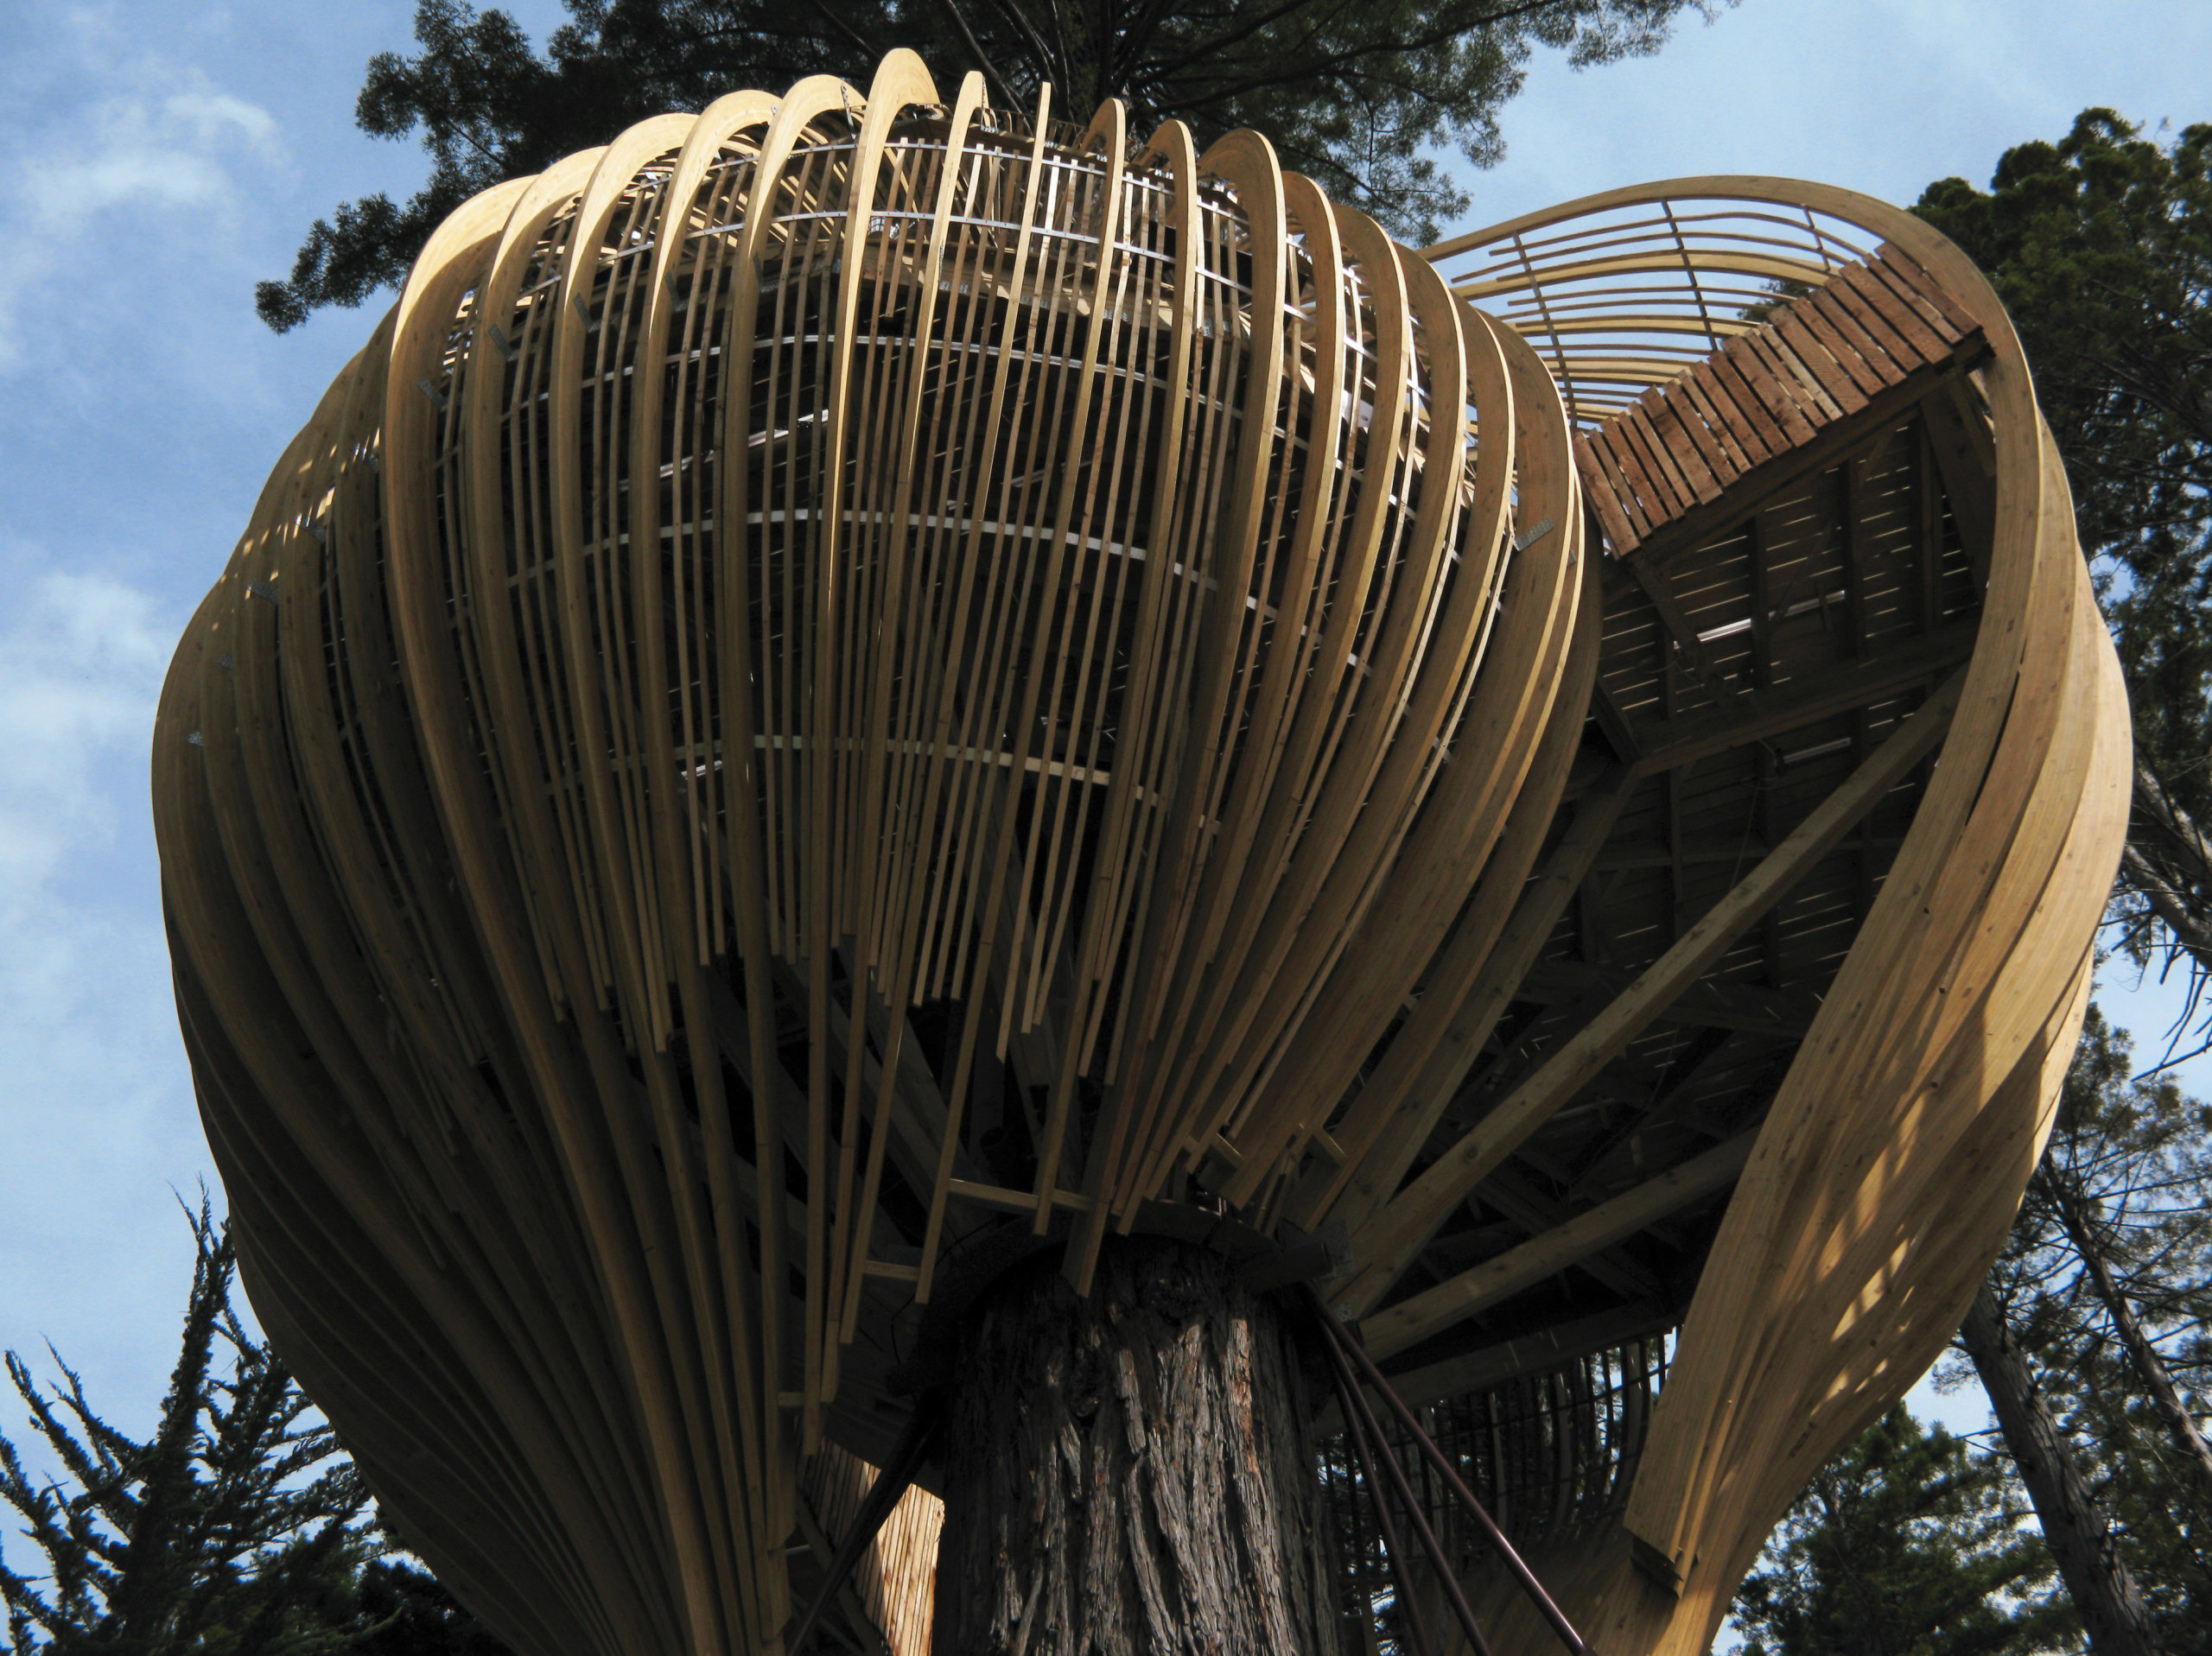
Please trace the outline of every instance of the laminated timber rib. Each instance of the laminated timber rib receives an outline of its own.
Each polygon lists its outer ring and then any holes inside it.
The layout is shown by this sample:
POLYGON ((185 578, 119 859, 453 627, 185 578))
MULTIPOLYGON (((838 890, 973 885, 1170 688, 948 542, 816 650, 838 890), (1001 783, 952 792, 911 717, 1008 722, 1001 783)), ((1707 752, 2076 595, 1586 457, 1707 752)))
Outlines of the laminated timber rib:
MULTIPOLYGON (((1049 1247, 1081 1286, 1112 1233, 1160 1234, 1231 1253, 1261 1288, 1318 1281, 1601 1652, 1701 1651, 1766 1531, 1811 1470, 1925 1368, 1998 1247, 2047 1127, 2126 815, 2126 710, 2018 343, 1984 280, 1932 231, 1863 197, 1774 180, 1699 180, 1592 198, 1414 256, 1238 132, 1199 155, 1186 130, 991 110, 972 76, 950 100, 900 52, 866 92, 823 77, 657 120, 467 203, 431 237, 396 305, 286 453, 171 666, 156 736, 154 791, 181 1018, 256 1309, 413 1545, 518 1650, 776 1652, 868 1483, 959 1355, 961 1313, 999 1271, 1049 1247)), ((933 1503, 912 1492, 831 1615, 925 1649, 933 1503)), ((1548 1637, 1481 1539, 1439 1526, 1499 1647, 1548 1637)), ((1346 1648, 1376 1634, 1365 1545, 1345 1545, 1346 1648)), ((1361 1477, 1330 1447, 1320 1474, 1339 1496, 1361 1477)))

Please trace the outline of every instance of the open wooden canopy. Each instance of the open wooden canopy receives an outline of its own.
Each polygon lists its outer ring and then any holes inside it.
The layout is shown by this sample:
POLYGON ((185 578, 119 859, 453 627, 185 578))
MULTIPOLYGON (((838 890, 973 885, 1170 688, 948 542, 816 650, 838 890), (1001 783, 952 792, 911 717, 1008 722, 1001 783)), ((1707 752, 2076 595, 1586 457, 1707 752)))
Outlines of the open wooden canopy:
POLYGON ((1199 156, 1179 124, 1134 144, 1111 104, 1083 128, 940 94, 912 54, 893 54, 867 94, 823 78, 658 121, 467 204, 431 238, 396 307, 294 442, 171 666, 155 742, 155 801, 182 1024, 256 1309, 414 1545, 510 1641, 529 1651, 778 1651, 791 1609, 790 1546, 823 1541, 823 1439, 880 1462, 994 1273, 1046 1245, 1080 1284, 1109 1230, 1161 1231, 1237 1253, 1255 1283, 1316 1280, 1526 1539, 1599 1649, 1701 1651, 1764 1535, 1809 1472, 1925 1369, 1997 1249, 2049 1123, 2126 817, 2126 708, 2016 339, 1984 280, 1926 226, 1864 197, 1774 180, 1699 180, 1599 196, 1413 256, 1237 133, 1199 156), (1590 1382, 1679 1327, 1664 1388, 1642 1355, 1600 1405, 1590 1382))

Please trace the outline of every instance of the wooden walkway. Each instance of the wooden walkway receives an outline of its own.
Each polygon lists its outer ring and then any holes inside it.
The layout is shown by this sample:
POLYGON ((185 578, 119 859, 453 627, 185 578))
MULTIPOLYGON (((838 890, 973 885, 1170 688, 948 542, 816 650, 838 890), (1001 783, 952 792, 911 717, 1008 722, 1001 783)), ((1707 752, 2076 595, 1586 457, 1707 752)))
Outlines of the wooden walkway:
POLYGON ((1988 354, 1980 327, 1910 257, 1885 244, 1870 260, 1845 265, 1809 295, 1777 301, 1755 328, 1737 334, 1664 388, 1645 390, 1636 404, 1578 436, 1575 449, 1586 493, 1616 557, 1646 549, 1654 540, 1678 546, 1745 514, 1745 500, 1775 473, 1802 470, 1840 424, 1853 429, 1917 403, 1943 373, 1988 354))
MULTIPOLYGON (((1607 543, 1605 643, 1591 714, 1617 764, 1665 783, 1580 836, 1581 805, 1556 841, 1580 931, 1551 938, 1560 966, 1527 974, 1561 1029, 1465 1133, 1391 1201, 1453 1188, 1509 1120, 1571 1084, 1596 1164, 1647 1135, 1688 1130, 1652 1187, 1733 1182, 1693 1247, 1700 1258, 1662 1392, 1617 1519, 1588 1525, 1535 1561, 1553 1591, 1605 1648, 1692 1656, 1708 1647, 1736 1584, 1806 1476, 1898 1397, 1943 1347, 2002 1239, 2042 1141, 2087 997, 2090 939, 2125 824, 2125 702, 2072 533, 2070 503, 2015 336, 1985 281, 1955 250, 1897 209, 1821 185, 1728 177, 1634 187, 1535 213, 1430 251, 1464 296, 1501 308, 1551 365, 1578 428, 1578 465, 1607 543), (1947 706, 1948 729, 1922 765, 1804 869, 1786 871, 1787 847, 1847 799, 1916 721, 1947 706), (1654 1017, 1663 1000, 1687 1030, 1641 1089, 1594 1066, 1627 1017, 1654 1017), (1816 805, 1786 804, 1795 778, 1859 753, 1901 692, 1918 710, 1816 805), (1771 870, 1793 889, 1742 930, 1771 870), (1592 967, 1662 953, 1624 986, 1592 967), (1802 1035, 1782 1032, 1808 993, 1818 1003, 1802 1035), (1734 1086, 1752 1115, 1715 1110, 1734 1086), (1710 961, 1716 923, 1737 940, 1710 961)), ((1569 1253, 1601 1246, 1661 1204, 1585 1201, 1494 1260, 1382 1303, 1363 1326, 1371 1342, 1426 1329, 1569 1253)), ((1539 1648, 1546 1631, 1502 1581, 1484 1583, 1492 1646, 1539 1648)), ((1497 1369, 1474 1351, 1420 1376, 1427 1393, 1497 1369)), ((1610 1325, 1591 1295, 1586 1342, 1622 1337, 1635 1296, 1625 1278, 1610 1325)), ((1664 1221, 1633 1235, 1626 1259, 1587 1253, 1584 1263, 1652 1266, 1664 1221)))

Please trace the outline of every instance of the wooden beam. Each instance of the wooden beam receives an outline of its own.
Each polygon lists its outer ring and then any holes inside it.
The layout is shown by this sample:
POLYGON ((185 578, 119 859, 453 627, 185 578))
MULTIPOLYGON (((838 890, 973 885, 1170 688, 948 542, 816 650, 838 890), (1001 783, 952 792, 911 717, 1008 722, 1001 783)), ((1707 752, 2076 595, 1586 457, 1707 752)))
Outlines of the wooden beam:
MULTIPOLYGON (((1770 847, 1766 841, 1756 836, 1687 835, 1681 844, 1679 860, 1687 866, 1726 864, 1740 867, 1751 866, 1767 854, 1770 847)), ((1591 866, 1592 874, 1635 870, 1655 870, 1671 866, 1677 858, 1662 841, 1654 839, 1634 840, 1622 839, 1611 841, 1591 866)), ((1896 851, 1903 843, 1902 834, 1872 835, 1860 841, 1870 849, 1896 851)))
POLYGON ((1995 515, 1993 440, 1985 417, 1968 394, 1968 383, 1962 378, 1946 381, 1933 388, 1919 406, 1929 446, 1963 549, 1980 586, 1987 583, 1995 515))
POLYGON ((1749 1158, 1756 1137, 1756 1133, 1742 1134, 1580 1215, 1501 1256, 1361 1320, 1361 1336, 1370 1354, 1380 1360, 1402 1352, 1471 1315, 1521 1292, 1631 1236, 1653 1221, 1732 1184, 1749 1158))
MULTIPOLYGON (((1680 1323, 1680 1312, 1666 1301, 1648 1298, 1549 1327, 1534 1333, 1477 1348, 1464 1354, 1389 1376, 1400 1396, 1412 1407, 1493 1388, 1517 1376, 1547 1372, 1576 1359, 1667 1333, 1680 1323)), ((1332 1418, 1325 1411, 1316 1424, 1316 1435, 1326 1435, 1332 1418)))
MULTIPOLYGON (((884 1634, 869 1615, 854 1584, 854 1577, 849 1575, 836 1588, 834 1599, 844 1619, 843 1625, 827 1621, 819 1624, 823 1631, 833 1633, 862 1656, 890 1656, 890 1646, 884 1634)), ((837 1544, 827 1534, 803 1490, 795 1495, 794 1510, 803 1543, 819 1570, 826 1570, 837 1551, 837 1544)))
POLYGON ((1649 1103, 1586 1152, 1564 1180, 1568 1197, 1576 1201, 1617 1187, 1644 1166, 1642 1145, 1645 1139, 1664 1133, 1677 1140, 1685 1129, 1714 1139, 1731 1136, 1741 1121, 1722 1125, 1694 1097, 1699 1082, 1713 1072, 1751 1062, 1761 1052, 1778 1056, 1783 1044, 1760 1035, 1715 1029, 1709 1030, 1669 1064, 1649 1103), (1624 1171, 1618 1164, 1624 1155, 1629 1164, 1624 1171))
POLYGON ((1695 923, 1606 1011, 1564 1044, 1554 1056, 1353 1235, 1358 1273, 1334 1298, 1357 1317, 1377 1302, 1452 1209, 1711 966, 1726 948, 1836 846, 1849 828, 1939 743, 1957 704, 1961 682, 1955 677, 1911 716, 1743 881, 1695 923))
POLYGON ((1662 569, 1638 558, 1624 561, 1624 567, 1644 594, 1681 664, 1719 698, 1723 706, 1738 716, 1756 709, 1756 703, 1713 662, 1694 623, 1673 596, 1662 569))
MULTIPOLYGON (((1796 1038, 1804 1035, 1820 1006, 1817 996, 1724 980, 1703 980, 1688 986, 1656 1021, 1796 1038)), ((1520 998, 1558 1005, 1585 998, 1594 991, 1609 990, 1616 996, 1626 991, 1637 974, 1624 968, 1548 960, 1533 968, 1521 987, 1520 998)))
POLYGON ((1645 757, 1642 745, 1630 719, 1602 682, 1592 687, 1591 714, 1619 761, 1632 767, 1645 757))
POLYGON ((1761 695, 1759 714, 1746 719, 1728 709, 1705 709, 1670 720, 1640 721, 1637 735, 1647 755, 1637 767, 1639 775, 1653 775, 1754 741, 1770 739, 1822 719, 1886 700, 1962 662, 1971 655, 1979 629, 1978 619, 1955 622, 1890 648, 1879 654, 1778 687, 1761 695))
MULTIPOLYGON (((1512 1163, 1496 1171, 1477 1191, 1475 1198, 1513 1221, 1526 1235, 1539 1235, 1554 1230, 1573 1218, 1573 1207, 1543 1193, 1512 1163)), ((1655 1273, 1619 1251, 1610 1247, 1598 1251, 1581 1262, 1586 1271, 1605 1286, 1630 1298, 1659 1295, 1663 1285, 1655 1273)))

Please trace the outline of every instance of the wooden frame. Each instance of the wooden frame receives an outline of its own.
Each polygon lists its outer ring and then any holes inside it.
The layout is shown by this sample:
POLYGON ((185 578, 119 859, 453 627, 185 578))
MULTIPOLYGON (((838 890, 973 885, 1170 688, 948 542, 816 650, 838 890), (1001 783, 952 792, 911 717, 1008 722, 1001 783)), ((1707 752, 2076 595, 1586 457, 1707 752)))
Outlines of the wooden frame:
MULTIPOLYGON (((1774 1521, 1821 1462, 1903 1393, 1947 1341, 1999 1244, 2043 1142, 2088 993, 2091 939, 2124 834, 2128 751, 2124 694, 2074 540, 2066 486, 2012 330, 1984 278, 1939 235, 1894 207, 1826 186, 1725 177, 1637 187, 1566 205, 1430 250, 1463 295, 1501 301, 1554 367, 1582 425, 1585 474, 1665 510, 1613 527, 1623 552, 1607 630, 1640 611, 1664 644, 1666 689, 1706 706, 1664 707, 1675 739, 1621 713, 1619 688, 1602 671, 1595 718, 1629 767, 1675 777, 1734 735, 1759 746, 1751 780, 1768 799, 1792 762, 1834 763, 1869 746, 1870 716, 1912 682, 1944 687, 1859 767, 1844 796, 1919 721, 1944 715, 1948 730, 1905 818, 1895 791, 1859 831, 1858 924, 1764 1112, 1706 1255, 1622 1517, 1550 1558, 1552 1587, 1585 1629, 1635 1651, 1702 1652, 1774 1521), (1831 587, 1790 551, 1824 493, 1830 498, 1831 587), (1785 630, 1816 617, 1827 646, 1793 662, 1785 630), (1666 337, 1689 314, 1711 326, 1701 360, 1666 337), (1901 841, 1872 831, 1881 814, 1906 822, 1901 841), (1691 486, 1704 460, 1719 499, 1691 486), (1885 474, 1889 507, 1878 517, 1871 494, 1885 474)), ((1496 1639, 1539 1635, 1505 1587, 1491 1585, 1496 1639)), ((1661 974, 1656 967, 1585 1025, 1584 1041, 1661 974)), ((1603 1203, 1568 1224, 1605 1234, 1603 1203)), ((1670 874, 1682 877, 1682 836, 1671 832, 1670 874)), ((1749 879, 1683 936, 1726 910, 1749 879)))
POLYGON ((827 78, 661 119, 467 204, 432 238, 395 308, 288 451, 172 665, 156 735, 155 798, 182 1025, 257 1308, 405 1534, 509 1640, 531 1650, 778 1650, 804 1464, 827 1440, 883 1460, 960 1308, 1007 1259, 1056 1243, 1081 1285, 1109 1229, 1160 1229, 1249 1253, 1271 1281, 1313 1276, 1414 1391, 1440 1396, 1688 1319, 1641 1458, 1558 1596, 1643 1648, 1698 1649, 1765 1529, 1818 1458, 1904 1388, 1954 1323, 2018 1197, 2081 1012, 2089 939, 2125 822, 2126 715, 2016 341, 1985 283, 1941 238, 1888 207, 1817 187, 1725 179, 1616 193, 1411 256, 1239 133, 1200 155, 1178 124, 1133 145, 1113 105, 1084 127, 988 109, 973 76, 950 101, 899 52, 865 95, 827 78))

